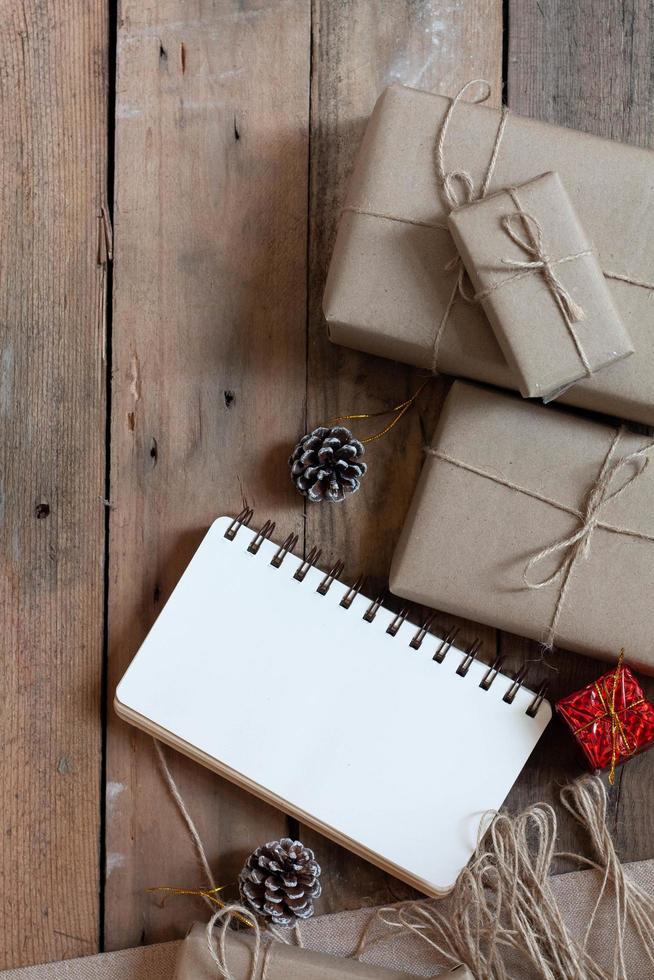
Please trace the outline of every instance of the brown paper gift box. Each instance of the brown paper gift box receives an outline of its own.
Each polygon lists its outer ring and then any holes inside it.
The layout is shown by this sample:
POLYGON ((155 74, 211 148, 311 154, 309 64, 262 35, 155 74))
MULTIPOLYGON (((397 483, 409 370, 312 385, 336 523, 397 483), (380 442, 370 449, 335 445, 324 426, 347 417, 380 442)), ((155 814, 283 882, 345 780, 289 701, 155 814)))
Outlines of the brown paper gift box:
MULTIPOLYGON (((409 980, 410 974, 362 963, 356 960, 331 956, 296 946, 273 942, 261 950, 255 970, 253 938, 242 933, 229 931, 226 937, 226 963, 234 980, 267 980, 409 980)), ((205 924, 195 924, 182 945, 174 980, 214 980, 217 975, 217 969, 208 951, 205 924)), ((471 975, 465 970, 460 974, 452 974, 452 980, 463 980, 471 975)))
MULTIPOLYGON (((434 161, 435 138, 451 101, 445 97, 393 85, 380 96, 364 136, 350 185, 336 240, 323 303, 331 339, 337 343, 425 368, 433 367, 435 334, 456 282, 456 273, 445 269, 457 252, 446 226, 448 210, 437 185, 434 161)), ((526 182, 547 171, 557 171, 562 179, 604 269, 648 282, 654 280, 654 153, 509 114, 489 192, 526 182)), ((614 279, 608 285, 636 351, 632 356, 580 382, 560 397, 563 402, 654 425, 654 292, 614 279)), ((507 365, 482 309, 456 298, 438 345, 437 370, 516 389, 519 381, 507 365)), ((450 170, 468 170, 478 190, 486 171, 498 128, 499 111, 463 101, 454 111, 445 146, 445 166, 450 170)))
POLYGON ((654 675, 654 605, 651 600, 654 577, 654 466, 645 464, 654 453, 647 437, 620 430, 562 411, 458 381, 447 396, 432 446, 428 453, 394 557, 390 577, 391 591, 404 598, 538 640, 546 640, 559 608, 554 640, 558 646, 614 662, 621 646, 633 667, 654 675), (541 588, 528 588, 524 578, 528 561, 554 545, 558 550, 532 564, 527 579, 533 585, 560 570, 559 578, 541 588), (589 513, 590 494, 603 469, 609 482, 589 513), (647 454, 611 470, 628 454, 648 448, 647 454), (585 528, 577 541, 567 541, 585 528))
POLYGON ((502 191, 451 212, 448 223, 452 236, 504 355, 517 379, 522 396, 551 400, 566 387, 633 353, 633 349, 596 256, 557 173, 549 172, 518 187, 502 191), (531 263, 548 261, 547 267, 525 268, 525 263, 531 263))

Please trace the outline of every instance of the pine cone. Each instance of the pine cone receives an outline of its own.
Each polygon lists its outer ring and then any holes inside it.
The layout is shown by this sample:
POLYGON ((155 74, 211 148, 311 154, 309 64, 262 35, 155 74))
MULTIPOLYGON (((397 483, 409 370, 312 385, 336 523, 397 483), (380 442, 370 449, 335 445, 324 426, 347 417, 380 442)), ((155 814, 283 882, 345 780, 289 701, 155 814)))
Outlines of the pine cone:
POLYGON ((366 472, 366 464, 360 461, 365 451, 363 444, 352 436, 351 431, 341 425, 332 428, 319 427, 304 436, 297 445, 289 461, 292 479, 297 489, 311 501, 318 502, 325 500, 332 502, 341 502, 348 493, 356 492, 359 488, 361 478, 366 472))
POLYGON ((320 895, 321 887, 319 879, 321 871, 312 851, 300 842, 287 838, 262 845, 251 854, 239 876, 239 889, 243 903, 257 914, 272 921, 275 926, 291 926, 298 920, 310 918, 314 911, 312 900, 320 895))

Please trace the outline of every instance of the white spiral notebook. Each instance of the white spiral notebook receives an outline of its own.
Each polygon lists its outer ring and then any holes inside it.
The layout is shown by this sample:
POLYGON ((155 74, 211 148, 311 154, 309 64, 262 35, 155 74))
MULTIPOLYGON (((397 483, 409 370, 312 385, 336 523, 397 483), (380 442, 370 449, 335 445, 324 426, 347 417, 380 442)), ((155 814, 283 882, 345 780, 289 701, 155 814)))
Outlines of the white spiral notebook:
POLYGON ((268 521, 257 534, 247 526, 253 514, 249 509, 235 519, 221 517, 212 526, 116 690, 117 714, 429 895, 450 887, 473 853, 483 815, 500 807, 552 716, 542 689, 535 693, 524 688, 522 671, 513 679, 475 660, 479 643, 463 651, 454 646, 452 633, 442 639, 429 632, 430 620, 419 627, 410 623, 405 610, 397 615, 361 594, 361 579, 351 586, 339 582, 342 562, 326 573, 317 568, 319 554, 315 548, 304 561, 292 553, 298 537, 292 535, 279 547, 269 540, 275 526, 268 521))

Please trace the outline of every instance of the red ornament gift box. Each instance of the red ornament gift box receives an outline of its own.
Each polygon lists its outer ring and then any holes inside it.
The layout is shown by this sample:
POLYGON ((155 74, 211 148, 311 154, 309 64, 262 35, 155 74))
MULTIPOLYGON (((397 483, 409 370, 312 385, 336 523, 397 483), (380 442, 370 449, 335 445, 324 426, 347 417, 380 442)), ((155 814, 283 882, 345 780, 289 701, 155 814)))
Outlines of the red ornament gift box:
POLYGON ((617 666, 594 682, 557 702, 556 709, 572 731, 593 769, 610 769, 609 781, 613 785, 616 766, 630 757, 644 750, 654 743, 654 707, 644 696, 643 690, 629 667, 624 666, 622 651, 617 666))

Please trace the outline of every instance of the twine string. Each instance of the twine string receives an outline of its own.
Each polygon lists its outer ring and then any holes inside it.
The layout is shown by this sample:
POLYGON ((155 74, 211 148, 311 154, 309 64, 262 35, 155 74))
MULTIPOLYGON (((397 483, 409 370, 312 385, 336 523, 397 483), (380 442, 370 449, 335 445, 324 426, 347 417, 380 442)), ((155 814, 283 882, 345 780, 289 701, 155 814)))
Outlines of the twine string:
MULTIPOLYGON (((488 100, 492 92, 492 87, 486 79, 476 78, 465 83, 451 100, 438 133, 435 148, 435 166, 438 186, 445 198, 450 210, 454 210, 463 203, 468 203, 475 199, 473 179, 467 171, 453 171, 448 173, 445 166, 445 144, 450 124, 459 103, 467 92, 475 86, 480 86, 478 97, 471 100, 471 104, 480 104, 488 100), (464 198, 460 199, 456 191, 457 183, 464 188, 464 198)), ((492 153, 480 190, 479 197, 485 196, 490 185, 504 128, 501 124, 496 137, 492 153)), ((503 107, 502 116, 509 112, 503 107)))
POLYGON ((589 490, 583 509, 575 508, 479 467, 474 466, 434 448, 426 448, 426 454, 545 503, 573 516, 580 522, 575 531, 534 554, 528 560, 523 571, 523 580, 526 588, 541 589, 557 584, 559 588, 550 623, 546 631, 544 642, 547 649, 552 649, 558 629, 560 618, 567 600, 573 571, 579 562, 588 557, 594 532, 597 528, 643 541, 654 542, 654 535, 609 523, 601 519, 601 512, 608 503, 618 497, 643 474, 649 462, 648 454, 654 447, 653 441, 613 462, 613 457, 625 428, 621 427, 614 436, 596 481, 589 490), (552 572, 539 579, 533 579, 534 568, 553 556, 560 556, 558 563, 552 572), (633 471, 621 485, 612 489, 617 476, 633 466, 633 471))
MULTIPOLYGON (((584 945, 585 950, 605 891, 612 883, 615 896, 615 913, 614 920, 616 928, 612 977, 621 980, 627 975, 624 958, 624 941, 627 921, 631 923, 650 962, 654 965, 654 899, 642 888, 628 878, 618 857, 607 824, 607 798, 605 789, 600 779, 588 777, 583 781, 583 792, 578 782, 565 787, 561 792, 561 803, 589 833, 597 861, 582 859, 586 865, 603 873, 602 887, 588 925, 584 945)), ((579 856, 564 853, 558 856, 579 860, 579 856)))
POLYGON ((535 272, 541 272, 557 301, 566 320, 572 323, 585 320, 585 311, 572 297, 555 272, 555 267, 593 254, 587 249, 554 259, 545 251, 543 227, 534 215, 524 210, 514 187, 507 190, 518 210, 503 216, 501 223, 504 230, 514 243, 532 258, 525 260, 503 257, 500 262, 508 268, 514 270, 514 274, 494 283, 486 289, 475 294, 475 299, 482 300, 496 291, 535 272), (520 231, 521 224, 525 234, 520 231))
POLYGON ((508 237, 530 258, 526 260, 505 257, 501 259, 502 264, 513 271, 511 275, 496 281, 475 295, 475 301, 482 301, 497 291, 535 273, 541 273, 561 314, 563 321, 587 376, 591 376, 593 372, 573 325, 585 319, 585 311, 573 298, 556 273, 555 267, 593 255, 592 250, 586 249, 555 259, 550 256, 545 248, 543 228, 538 219, 525 210, 515 187, 511 187, 506 190, 518 210, 503 216, 501 224, 508 237))
MULTIPOLYGON (((154 746, 160 771, 172 797, 189 832, 200 868, 208 886, 207 891, 217 892, 217 887, 203 844, 196 826, 186 806, 171 772, 161 743, 157 740, 153 739, 154 746)), ((212 908, 212 902, 204 895, 206 903, 212 908)))
POLYGON ((463 962, 475 976, 506 980, 526 975, 555 980, 566 977, 588 980, 623 980, 626 975, 627 923, 631 923, 638 941, 650 962, 654 963, 654 899, 627 876, 619 860, 606 823, 606 791, 598 777, 585 776, 561 790, 561 802, 587 833, 596 859, 556 851, 557 818, 552 806, 540 802, 514 817, 500 813, 495 817, 484 842, 480 841, 470 865, 460 875, 443 912, 436 900, 420 901, 379 909, 369 922, 356 953, 362 959, 375 947, 408 936, 437 953, 452 966, 463 962), (601 876, 599 892, 583 939, 578 939, 568 929, 550 885, 553 862, 558 856, 593 869, 601 876), (612 943, 613 969, 609 975, 595 957, 599 936, 592 947, 590 941, 604 899, 610 901, 615 930, 603 938, 612 943))
MULTIPOLYGON (((254 938, 251 969, 249 980, 257 980, 259 963, 263 952, 261 980, 265 980, 271 953, 271 944, 264 945, 264 932, 253 912, 238 902, 226 903, 218 895, 227 886, 216 886, 206 853, 196 825, 187 807, 169 767, 161 743, 153 739, 161 773, 168 789, 189 832, 200 868, 208 883, 208 888, 191 889, 162 886, 146 890, 150 892, 160 891, 172 895, 186 895, 200 897, 211 907, 212 914, 206 926, 206 947, 212 961, 219 971, 223 980, 236 980, 228 966, 226 944, 228 931, 235 920, 248 927, 254 938), (214 938, 214 929, 220 925, 217 944, 214 938)), ((271 933, 279 942, 290 945, 289 939, 269 926, 267 932, 271 933)), ((295 931, 297 942, 301 945, 298 927, 295 931)))
MULTIPOLYGON (((506 106, 502 106, 497 130, 488 165, 479 192, 476 193, 473 179, 467 171, 455 171, 447 172, 445 165, 445 148, 447 135, 452 118, 459 103, 470 88, 476 85, 481 86, 481 92, 478 98, 473 100, 474 104, 482 103, 490 97, 492 90, 490 83, 483 79, 473 79, 464 85, 451 101, 438 132, 435 148, 435 167, 438 186, 445 200, 448 210, 452 211, 464 204, 483 199, 487 195, 495 169, 508 117, 509 110, 506 106), (457 187, 462 188, 462 194, 457 193, 457 187)), ((445 266, 445 271, 456 271, 457 275, 441 318, 437 325, 432 342, 432 372, 436 373, 441 340, 457 298, 460 294, 465 301, 470 299, 465 290, 464 281, 466 273, 462 260, 458 254, 445 266)))
POLYGON ((226 909, 229 905, 232 909, 232 915, 240 922, 247 927, 251 927, 251 921, 240 913, 238 906, 224 901, 217 894, 229 886, 223 885, 212 889, 204 889, 202 888, 194 889, 172 886, 155 886, 146 888, 146 892, 151 893, 162 893, 169 896, 183 896, 198 897, 202 898, 214 908, 221 910, 226 909))

